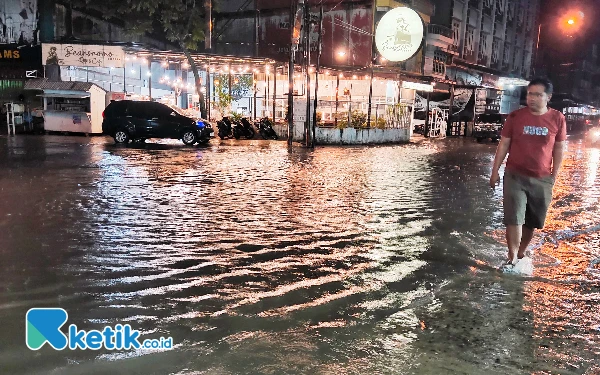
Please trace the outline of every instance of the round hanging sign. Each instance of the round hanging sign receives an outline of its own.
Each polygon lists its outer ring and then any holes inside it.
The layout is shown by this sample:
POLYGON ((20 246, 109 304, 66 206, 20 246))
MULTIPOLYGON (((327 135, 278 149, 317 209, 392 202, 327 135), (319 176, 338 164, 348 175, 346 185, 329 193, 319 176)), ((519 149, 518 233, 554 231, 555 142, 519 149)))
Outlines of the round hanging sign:
POLYGON ((381 56, 390 61, 397 62, 406 60, 412 57, 421 47, 424 36, 424 28, 423 21, 418 13, 412 9, 407 7, 398 7, 387 12, 381 19, 378 24, 375 35, 376 46, 381 56))

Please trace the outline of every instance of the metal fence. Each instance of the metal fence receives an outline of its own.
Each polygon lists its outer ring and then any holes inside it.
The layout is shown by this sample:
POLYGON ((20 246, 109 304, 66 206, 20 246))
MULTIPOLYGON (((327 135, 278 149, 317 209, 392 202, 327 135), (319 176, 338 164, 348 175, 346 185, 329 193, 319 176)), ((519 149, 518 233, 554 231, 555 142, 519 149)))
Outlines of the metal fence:
POLYGON ((362 128, 370 127, 373 128, 410 128, 413 116, 413 101, 404 100, 399 103, 394 103, 376 102, 371 104, 370 123, 368 120, 369 110, 369 106, 368 102, 325 100, 319 100, 317 110, 317 126, 324 127, 334 127, 343 128, 347 127, 362 128))

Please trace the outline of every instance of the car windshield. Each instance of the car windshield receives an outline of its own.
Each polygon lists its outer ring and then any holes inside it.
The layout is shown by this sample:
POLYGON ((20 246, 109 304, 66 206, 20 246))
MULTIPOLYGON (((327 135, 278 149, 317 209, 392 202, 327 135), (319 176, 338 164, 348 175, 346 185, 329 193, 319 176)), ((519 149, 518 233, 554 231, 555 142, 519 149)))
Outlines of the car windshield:
POLYGON ((167 106, 177 113, 183 116, 187 116, 186 115, 181 108, 175 106, 170 104, 166 104, 167 106))

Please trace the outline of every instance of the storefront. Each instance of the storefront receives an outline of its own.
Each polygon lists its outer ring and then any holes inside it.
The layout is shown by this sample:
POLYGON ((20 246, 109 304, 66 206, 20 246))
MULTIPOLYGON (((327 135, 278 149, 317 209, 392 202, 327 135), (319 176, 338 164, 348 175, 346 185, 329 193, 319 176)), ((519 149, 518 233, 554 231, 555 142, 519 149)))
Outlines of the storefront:
POLYGON ((32 46, 12 44, 0 44, 0 103, 11 101, 18 101, 19 96, 22 92, 22 90, 25 80, 38 77, 42 75, 41 54, 41 46, 32 46))

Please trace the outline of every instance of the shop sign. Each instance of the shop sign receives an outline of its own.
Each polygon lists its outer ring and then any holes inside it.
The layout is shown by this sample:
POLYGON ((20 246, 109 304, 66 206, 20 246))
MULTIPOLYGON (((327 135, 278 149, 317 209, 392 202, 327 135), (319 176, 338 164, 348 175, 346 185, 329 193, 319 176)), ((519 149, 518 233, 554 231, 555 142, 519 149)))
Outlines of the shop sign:
POLYGON ((0 48, 0 60, 5 60, 10 61, 19 60, 21 59, 21 55, 19 49, 15 48, 0 48))
POLYGON ((407 89, 413 89, 419 91, 429 92, 433 92, 435 90, 434 89, 433 85, 429 84, 418 83, 416 82, 403 81, 402 84, 402 88, 407 89))
POLYGON ((382 57, 393 62, 405 61, 415 55, 421 47, 424 36, 424 28, 423 21, 417 12, 410 8, 406 7, 398 7, 387 12, 378 23, 375 35, 375 40, 377 48, 382 57))
POLYGON ((42 65, 49 65, 71 66, 90 67, 102 67, 123 68, 125 61, 125 53, 122 47, 116 46, 88 45, 68 44, 42 44, 42 65))
POLYGON ((498 80, 498 84, 500 87, 509 86, 527 86, 529 83, 529 81, 520 78, 500 77, 498 80))

